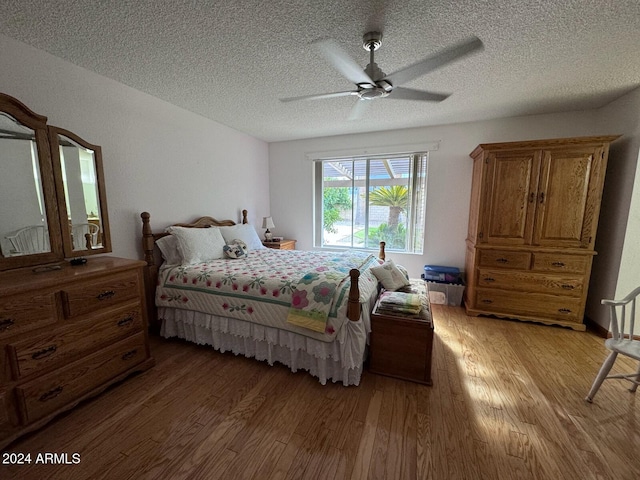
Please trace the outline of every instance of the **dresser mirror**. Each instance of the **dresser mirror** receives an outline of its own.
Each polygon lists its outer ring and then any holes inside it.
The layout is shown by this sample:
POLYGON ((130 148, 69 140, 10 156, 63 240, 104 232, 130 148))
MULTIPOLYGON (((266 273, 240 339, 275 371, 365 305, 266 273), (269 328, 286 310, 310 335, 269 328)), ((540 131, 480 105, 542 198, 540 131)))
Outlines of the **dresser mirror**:
POLYGON ((0 94, 0 271, 61 261, 65 258, 111 252, 100 147, 85 142, 71 132, 47 125, 47 118, 33 112, 18 100, 5 94, 0 94))
POLYGON ((57 127, 49 127, 49 136, 57 191, 61 192, 58 198, 61 226, 68 226, 63 231, 63 243, 66 256, 83 256, 89 254, 111 252, 105 189, 102 173, 102 159, 100 146, 90 144, 71 132, 57 127))

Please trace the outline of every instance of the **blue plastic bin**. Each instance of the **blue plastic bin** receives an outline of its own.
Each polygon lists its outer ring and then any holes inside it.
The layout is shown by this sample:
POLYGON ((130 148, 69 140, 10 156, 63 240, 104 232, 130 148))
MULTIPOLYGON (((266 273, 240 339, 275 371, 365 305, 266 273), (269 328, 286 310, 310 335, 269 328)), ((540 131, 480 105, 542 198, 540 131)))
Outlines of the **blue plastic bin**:
POLYGON ((442 266, 432 265, 424 265, 424 280, 453 283, 457 283, 461 280, 460 276, 460 272, 459 268, 455 267, 442 266))

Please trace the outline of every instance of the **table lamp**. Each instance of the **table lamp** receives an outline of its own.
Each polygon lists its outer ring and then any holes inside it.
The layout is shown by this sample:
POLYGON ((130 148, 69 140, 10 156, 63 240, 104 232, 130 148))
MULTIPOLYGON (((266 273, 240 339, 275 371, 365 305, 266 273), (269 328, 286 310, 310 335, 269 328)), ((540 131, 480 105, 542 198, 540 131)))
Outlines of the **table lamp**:
POLYGON ((272 234, 269 229, 271 228, 275 228, 271 215, 267 217, 263 217, 262 228, 266 229, 265 234, 265 241, 270 242, 272 241, 272 234))

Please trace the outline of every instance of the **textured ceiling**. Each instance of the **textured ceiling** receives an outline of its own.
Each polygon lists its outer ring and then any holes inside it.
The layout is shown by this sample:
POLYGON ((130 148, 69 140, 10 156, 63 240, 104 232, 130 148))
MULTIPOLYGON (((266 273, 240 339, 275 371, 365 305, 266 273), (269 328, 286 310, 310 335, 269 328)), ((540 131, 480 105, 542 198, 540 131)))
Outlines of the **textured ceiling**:
POLYGON ((421 0, 238 0, 234 1, 162 0, 123 0, 99 1, 1 0, 0 32, 95 72, 266 141, 274 141, 452 123, 511 116, 597 108, 640 85, 640 2, 636 0, 537 0, 468 0, 441 2, 421 0), (441 103, 378 99, 371 104, 366 117, 357 121, 347 120, 356 97, 344 97, 325 100, 282 103, 281 98, 354 89, 352 84, 335 71, 310 43, 320 38, 333 37, 364 69, 369 55, 362 47, 362 35, 371 30, 383 31, 383 45, 376 53, 376 62, 388 74, 475 34, 484 42, 485 50, 411 82, 405 87, 453 94, 441 103))

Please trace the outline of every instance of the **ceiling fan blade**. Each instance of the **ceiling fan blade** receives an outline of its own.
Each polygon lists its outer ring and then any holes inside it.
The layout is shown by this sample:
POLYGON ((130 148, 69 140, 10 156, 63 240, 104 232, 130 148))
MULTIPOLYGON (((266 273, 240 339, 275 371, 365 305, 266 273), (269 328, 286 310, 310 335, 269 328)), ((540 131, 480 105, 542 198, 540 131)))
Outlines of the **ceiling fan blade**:
POLYGON ((357 85, 360 84, 374 84, 373 80, 363 70, 333 39, 323 39, 313 42, 320 51, 336 70, 353 83, 357 85))
POLYGON ((397 86, 401 85, 430 72, 440 67, 483 49, 484 47, 482 41, 476 37, 472 37, 463 42, 448 48, 433 56, 424 59, 414 64, 397 71, 385 77, 384 80, 388 80, 392 85, 397 86))
POLYGON ((443 94, 412 89, 401 87, 395 87, 387 98, 391 99, 410 100, 424 101, 439 102, 444 100, 450 96, 450 94, 443 94))
POLYGON ((354 105, 347 120, 352 121, 362 119, 369 110, 372 100, 363 99, 359 99, 354 105))
POLYGON ((303 100, 313 100, 333 98, 347 96, 357 95, 359 91, 342 91, 344 92, 339 92, 323 94, 309 95, 280 99, 281 102, 289 102, 303 100))

